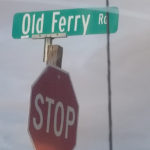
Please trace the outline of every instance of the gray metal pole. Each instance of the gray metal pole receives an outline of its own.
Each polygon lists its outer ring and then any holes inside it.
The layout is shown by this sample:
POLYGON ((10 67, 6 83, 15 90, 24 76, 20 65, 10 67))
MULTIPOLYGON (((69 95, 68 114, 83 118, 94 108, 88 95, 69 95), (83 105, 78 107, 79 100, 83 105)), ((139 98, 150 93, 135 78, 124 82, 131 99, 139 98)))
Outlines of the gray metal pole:
POLYGON ((48 57, 47 59, 48 55, 47 56, 48 53, 48 46, 53 44, 52 43, 53 38, 49 37, 51 38, 47 38, 47 36, 44 40, 44 51, 43 62, 47 62, 48 57))
POLYGON ((110 51, 110 38, 109 23, 109 0, 106 0, 107 12, 106 11, 107 19, 107 70, 108 74, 107 72, 108 87, 108 113, 109 129, 109 150, 113 150, 113 143, 112 128, 112 109, 111 100, 112 102, 111 95, 112 94, 111 87, 111 66, 110 51))

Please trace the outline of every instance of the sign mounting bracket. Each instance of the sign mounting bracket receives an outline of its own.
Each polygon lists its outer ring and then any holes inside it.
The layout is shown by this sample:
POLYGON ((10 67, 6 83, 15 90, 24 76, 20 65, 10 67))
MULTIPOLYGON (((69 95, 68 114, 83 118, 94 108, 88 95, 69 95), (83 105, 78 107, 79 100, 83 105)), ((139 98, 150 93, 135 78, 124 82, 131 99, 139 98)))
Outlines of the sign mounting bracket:
POLYGON ((61 58, 55 58, 57 57, 63 54, 61 53, 63 52, 58 52, 61 51, 57 48, 56 47, 57 51, 56 49, 55 52, 52 50, 55 45, 52 45, 52 43, 53 39, 58 38, 66 38, 67 36, 67 34, 65 33, 58 33, 56 34, 46 34, 32 35, 32 39, 43 39, 45 40, 44 45, 44 51, 43 62, 46 62, 47 64, 56 65, 57 67, 57 64, 56 64, 58 60, 59 59, 63 59, 61 58))

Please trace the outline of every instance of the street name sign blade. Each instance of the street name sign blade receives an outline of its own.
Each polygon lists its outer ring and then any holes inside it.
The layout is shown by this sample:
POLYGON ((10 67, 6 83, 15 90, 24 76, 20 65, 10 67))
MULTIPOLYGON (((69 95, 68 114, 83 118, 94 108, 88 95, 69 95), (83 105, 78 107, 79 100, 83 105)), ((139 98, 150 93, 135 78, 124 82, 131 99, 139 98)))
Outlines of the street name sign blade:
POLYGON ((35 83, 33 84, 31 94, 30 108, 29 121, 28 130, 36 150, 72 150, 75 145, 76 141, 76 136, 78 116, 78 105, 71 81, 68 73, 62 71, 62 70, 49 66, 44 71, 35 83))
POLYGON ((107 15, 106 13, 108 10, 109 14, 109 27, 110 33, 114 33, 117 31, 118 27, 118 20, 119 16, 117 7, 111 7, 107 8, 81 8, 73 9, 55 10, 47 11, 31 12, 17 13, 14 15, 13 24, 12 34, 13 38, 19 39, 22 38, 32 38, 32 35, 49 34, 67 33, 67 36, 79 35, 98 34, 102 34, 107 33, 107 15))

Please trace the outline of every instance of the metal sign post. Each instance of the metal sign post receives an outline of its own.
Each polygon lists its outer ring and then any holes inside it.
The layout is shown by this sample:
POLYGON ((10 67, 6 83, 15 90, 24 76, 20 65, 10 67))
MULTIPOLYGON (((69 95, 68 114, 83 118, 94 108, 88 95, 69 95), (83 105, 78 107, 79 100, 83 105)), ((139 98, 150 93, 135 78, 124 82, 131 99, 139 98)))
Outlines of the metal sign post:
POLYGON ((47 54, 48 52, 48 46, 53 44, 52 43, 53 38, 45 38, 44 43, 44 51, 43 62, 47 62, 48 58, 47 54))
POLYGON ((43 62, 46 62, 47 65, 53 65, 58 67, 61 68, 62 61, 63 49, 61 46, 57 45, 52 45, 52 43, 53 39, 58 38, 65 38, 68 36, 64 33, 59 33, 61 34, 50 34, 34 35, 33 34, 32 39, 45 39, 44 46, 44 51, 43 62))

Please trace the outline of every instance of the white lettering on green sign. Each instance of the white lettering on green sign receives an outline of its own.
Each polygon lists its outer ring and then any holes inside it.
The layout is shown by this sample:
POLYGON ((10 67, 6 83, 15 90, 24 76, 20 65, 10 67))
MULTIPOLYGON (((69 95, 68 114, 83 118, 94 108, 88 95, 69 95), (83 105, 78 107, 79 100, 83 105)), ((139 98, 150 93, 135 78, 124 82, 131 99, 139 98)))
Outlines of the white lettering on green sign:
POLYGON ((84 28, 83 33, 84 36, 86 33, 90 18, 90 14, 89 13, 86 19, 85 15, 78 15, 72 16, 72 15, 67 18, 65 16, 61 16, 59 20, 55 17, 58 16, 60 16, 61 15, 59 11, 58 12, 54 12, 53 14, 52 25, 52 33, 55 33, 55 26, 59 25, 57 26, 59 26, 59 30, 60 32, 64 32, 65 31, 65 27, 67 28, 67 32, 70 32, 70 27, 72 23, 74 27, 74 31, 77 31, 78 20, 80 19, 82 20, 83 30, 84 28))
POLYGON ((39 34, 41 34, 43 31, 44 15, 45 14, 40 15, 42 16, 38 18, 36 23, 35 20, 36 15, 35 14, 32 16, 29 15, 31 14, 26 14, 23 16, 22 25, 22 34, 24 35, 28 35, 28 34, 30 31, 31 29, 31 33, 34 34, 35 32, 39 34), (32 18, 32 23, 31 20, 31 16, 32 18))
POLYGON ((107 24, 107 16, 104 16, 101 12, 99 15, 99 24, 107 24))
MULTIPOLYGON (((70 26, 72 23, 74 27, 74 31, 77 31, 78 26, 78 22, 80 18, 82 21, 83 29, 83 33, 81 34, 85 35, 87 30, 90 18, 90 14, 89 13, 87 17, 85 17, 85 15, 70 16, 69 15, 67 19, 65 16, 61 16, 58 20, 57 17, 58 16, 60 16, 60 12, 55 12, 53 13, 52 24, 52 30, 51 28, 52 33, 55 33, 55 26, 58 26, 59 28, 60 33, 64 32, 67 27, 67 32, 71 31, 70 30, 70 26)), ((31 14, 26 14, 23 16, 22 27, 22 31, 23 35, 27 35, 30 31, 31 30, 33 35, 36 31, 39 34, 43 32, 43 26, 44 18, 44 14, 39 18, 38 19, 36 23, 35 20, 35 14, 32 16, 29 15, 31 14), (31 23, 31 16, 33 21, 31 23), (36 25, 36 29, 35 27, 36 25)), ((100 23, 98 24, 104 24, 101 22, 104 22, 103 16, 102 18, 100 15, 100 23)))

